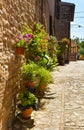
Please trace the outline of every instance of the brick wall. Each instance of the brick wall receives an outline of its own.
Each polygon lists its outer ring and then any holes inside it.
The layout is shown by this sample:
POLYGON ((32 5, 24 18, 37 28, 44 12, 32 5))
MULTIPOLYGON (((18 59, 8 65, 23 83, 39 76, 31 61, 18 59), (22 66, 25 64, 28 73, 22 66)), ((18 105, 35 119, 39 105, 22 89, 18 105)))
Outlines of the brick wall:
MULTIPOLYGON (((15 43, 15 39, 16 35, 21 34, 19 33, 23 30, 23 26, 26 22, 31 28, 35 19, 35 12, 36 14, 35 6, 36 8, 35 0, 0 0, 0 130, 8 130, 8 128, 7 128, 11 119, 13 119, 14 113, 13 109, 14 101, 18 87, 20 83, 19 81, 20 75, 19 76, 20 70, 20 68, 23 62, 24 58, 23 56, 19 56, 19 57, 15 55, 15 47, 14 49, 15 43)), ((38 19, 37 20, 38 22, 38 19)))

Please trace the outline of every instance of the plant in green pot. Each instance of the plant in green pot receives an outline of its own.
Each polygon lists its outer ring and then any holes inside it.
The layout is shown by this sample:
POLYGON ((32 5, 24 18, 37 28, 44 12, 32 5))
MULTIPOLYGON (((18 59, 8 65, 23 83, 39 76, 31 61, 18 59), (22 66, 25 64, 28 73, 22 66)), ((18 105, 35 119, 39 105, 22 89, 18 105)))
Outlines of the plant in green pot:
POLYGON ((31 117, 31 114, 33 110, 37 110, 38 102, 37 96, 36 98, 35 95, 30 92, 27 90, 24 91, 18 94, 18 100, 19 102, 18 107, 23 117, 27 118, 31 117))

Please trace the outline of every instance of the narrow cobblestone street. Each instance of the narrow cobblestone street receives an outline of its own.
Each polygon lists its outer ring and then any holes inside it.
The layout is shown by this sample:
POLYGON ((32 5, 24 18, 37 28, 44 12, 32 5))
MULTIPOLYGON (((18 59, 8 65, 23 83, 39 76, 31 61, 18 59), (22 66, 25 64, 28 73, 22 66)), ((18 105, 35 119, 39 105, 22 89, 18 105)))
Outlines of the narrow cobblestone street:
MULTIPOLYGON (((76 62, 71 62, 68 64, 64 66, 58 66, 58 68, 52 72, 52 74, 54 79, 54 83, 49 85, 49 90, 46 94, 44 98, 42 99, 41 104, 43 105, 39 110, 34 112, 32 116, 33 116, 34 120, 34 124, 35 126, 30 130, 84 130, 84 61, 78 61, 76 62)), ((28 128, 25 129, 24 126, 22 130, 28 130, 30 129, 28 128)))

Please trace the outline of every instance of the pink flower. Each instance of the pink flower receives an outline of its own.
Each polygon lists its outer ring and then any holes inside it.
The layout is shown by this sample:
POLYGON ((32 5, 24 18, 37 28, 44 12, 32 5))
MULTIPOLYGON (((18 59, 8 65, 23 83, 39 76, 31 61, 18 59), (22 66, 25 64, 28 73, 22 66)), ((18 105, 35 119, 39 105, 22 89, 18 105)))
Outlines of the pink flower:
POLYGON ((26 37, 28 37, 32 39, 33 38, 34 38, 33 34, 26 34, 26 37))
POLYGON ((19 39, 24 39, 24 36, 21 34, 19 37, 19 39))
POLYGON ((20 36, 16 37, 16 42, 20 42, 19 41, 24 39, 23 35, 18 35, 20 36))

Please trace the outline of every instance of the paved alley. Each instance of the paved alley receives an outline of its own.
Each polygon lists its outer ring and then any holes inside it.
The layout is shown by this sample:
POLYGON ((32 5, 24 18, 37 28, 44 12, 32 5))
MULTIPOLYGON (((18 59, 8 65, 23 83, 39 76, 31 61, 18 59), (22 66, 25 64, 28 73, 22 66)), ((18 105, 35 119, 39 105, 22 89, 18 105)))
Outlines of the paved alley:
MULTIPOLYGON (((53 84, 50 84, 49 86, 49 90, 44 97, 41 102, 41 107, 38 111, 34 112, 33 111, 34 124, 35 126, 30 130, 84 130, 84 61, 78 61, 74 62, 71 62, 68 64, 64 66, 58 66, 52 73, 54 80, 53 84)), ((21 129, 24 130, 29 130, 29 128, 25 129, 21 129)))

